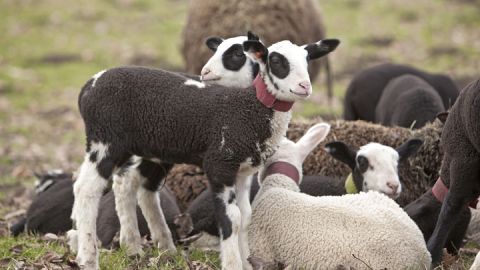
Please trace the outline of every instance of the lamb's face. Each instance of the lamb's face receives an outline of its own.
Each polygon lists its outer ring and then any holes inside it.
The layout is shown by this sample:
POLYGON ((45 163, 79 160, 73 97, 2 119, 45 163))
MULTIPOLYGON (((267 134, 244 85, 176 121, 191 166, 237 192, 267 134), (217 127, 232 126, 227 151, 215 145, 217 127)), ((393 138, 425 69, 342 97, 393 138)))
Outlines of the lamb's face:
POLYGON ((395 149, 378 143, 370 143, 361 147, 356 156, 356 169, 359 173, 354 173, 354 177, 359 177, 364 179, 356 179, 353 181, 359 181, 363 182, 362 187, 363 192, 373 190, 383 193, 392 198, 397 198, 401 192, 401 185, 398 174, 398 170, 399 154, 395 149))
POLYGON ((241 36, 223 40, 223 39, 216 37, 207 38, 207 45, 211 50, 215 52, 214 54, 203 67, 201 73, 201 81, 210 82, 229 87, 238 87, 245 88, 251 86, 254 79, 258 72, 258 64, 245 53, 243 47, 243 42, 247 40, 247 36, 241 36))
POLYGON ((333 51, 338 45, 340 41, 333 39, 321 41, 303 46, 299 46, 288 41, 281 41, 272 45, 267 49, 261 42, 248 40, 243 44, 245 49, 251 57, 259 62, 260 66, 260 73, 270 93, 280 100, 293 102, 308 98, 312 92, 312 88, 308 71, 308 61, 319 58, 333 51))
POLYGON ((37 179, 35 182, 35 193, 38 194, 48 189, 49 188, 58 181, 69 180, 71 181, 72 175, 61 170, 53 170, 43 174, 35 173, 35 177, 36 175, 37 179))

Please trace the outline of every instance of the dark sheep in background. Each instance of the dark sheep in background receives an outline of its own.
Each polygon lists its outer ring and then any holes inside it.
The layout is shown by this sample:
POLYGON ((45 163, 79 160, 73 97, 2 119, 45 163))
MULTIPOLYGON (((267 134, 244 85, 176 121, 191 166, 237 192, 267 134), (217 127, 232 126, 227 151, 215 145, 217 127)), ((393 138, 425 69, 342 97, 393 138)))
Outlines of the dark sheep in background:
POLYGON ((442 99, 443 105, 447 110, 454 104, 459 92, 457 87, 454 83, 448 76, 440 74, 431 74, 409 66, 388 63, 371 67, 362 71, 355 76, 348 87, 345 95, 344 106, 344 120, 363 120, 373 122, 375 121, 375 111, 379 101, 386 86, 392 79, 402 75, 409 74, 417 76, 423 79, 435 89, 442 99))
MULTIPOLYGON (((23 232, 43 234, 51 233, 58 234, 63 234, 72 228, 71 213, 74 201, 73 190, 73 183, 72 174, 66 173, 51 172, 46 174, 38 175, 39 180, 35 189, 36 195, 27 211, 25 218, 11 227, 12 235, 16 236, 23 232)), ((114 192, 108 191, 102 198, 100 203, 99 214, 97 221, 97 233, 104 247, 109 247, 120 226, 118 218, 115 212, 114 192)), ((168 225, 176 242, 179 238, 176 229, 184 229, 178 227, 175 223, 175 218, 180 212, 173 193, 165 186, 159 191, 160 201, 168 225)), ((137 213, 140 231, 142 236, 149 236, 149 231, 144 217, 139 208, 137 206, 137 213)))
MULTIPOLYGON (((303 44, 325 38, 325 28, 317 1, 309 0, 290 1, 284 0, 248 0, 244 1, 230 0, 221 1, 217 0, 198 0, 190 1, 186 24, 183 29, 183 42, 182 53, 186 66, 186 71, 195 74, 199 74, 203 66, 212 54, 207 47, 199 47, 198 44, 202 44, 211 36, 231 37, 243 35, 254 26, 256 33, 267 46, 282 40, 289 40, 296 44, 303 44), (212 17, 218 23, 212 23, 212 17)), ((329 93, 331 97, 331 75, 327 57, 309 66, 309 71, 312 83, 316 78, 321 66, 325 65, 329 89, 329 93)))
POLYGON ((415 129, 423 127, 427 123, 436 119, 437 114, 446 111, 440 96, 432 86, 419 77, 410 74, 397 77, 393 79, 387 84, 377 105, 375 112, 375 123, 379 123, 386 126, 394 126, 409 127, 415 129))
POLYGON ((463 214, 467 206, 480 195, 480 79, 466 86, 462 91, 457 101, 451 110, 445 123, 444 129, 441 140, 442 146, 445 153, 444 156, 441 169, 441 178, 445 185, 449 189, 443 202, 436 226, 427 244, 429 250, 432 255, 432 261, 434 265, 439 264, 442 258, 442 250, 448 238, 448 234, 459 220, 466 218, 463 214))

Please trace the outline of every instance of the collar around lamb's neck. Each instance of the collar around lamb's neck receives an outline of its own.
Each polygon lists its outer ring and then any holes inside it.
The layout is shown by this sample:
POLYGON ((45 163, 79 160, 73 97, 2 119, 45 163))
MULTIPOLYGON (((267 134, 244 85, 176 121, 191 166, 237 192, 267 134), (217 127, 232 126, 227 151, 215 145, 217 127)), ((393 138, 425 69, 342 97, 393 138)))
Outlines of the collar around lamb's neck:
POLYGON ((258 74, 253 82, 253 84, 256 90, 256 96, 258 100, 268 108, 272 108, 277 111, 284 112, 285 112, 289 111, 292 107, 294 103, 293 102, 283 101, 278 99, 267 90, 267 86, 261 76, 258 74))
POLYGON ((358 191, 355 184, 353 180, 353 176, 352 173, 350 173, 347 178, 345 182, 345 189, 348 195, 349 194, 353 194, 358 193, 358 191))
MULTIPOLYGON (((449 188, 447 187, 443 181, 440 176, 439 177, 432 188, 432 192, 434 196, 439 202, 443 203, 443 202, 446 197, 448 192, 449 192, 449 188)), ((471 208, 472 208, 476 209, 479 201, 477 197, 467 205, 471 208)))
POLYGON ((300 174, 296 167, 293 165, 287 162, 282 161, 278 161, 270 164, 265 171, 263 175, 263 179, 262 180, 269 176, 269 175, 278 174, 282 174, 288 177, 294 181, 297 185, 300 183, 300 174))

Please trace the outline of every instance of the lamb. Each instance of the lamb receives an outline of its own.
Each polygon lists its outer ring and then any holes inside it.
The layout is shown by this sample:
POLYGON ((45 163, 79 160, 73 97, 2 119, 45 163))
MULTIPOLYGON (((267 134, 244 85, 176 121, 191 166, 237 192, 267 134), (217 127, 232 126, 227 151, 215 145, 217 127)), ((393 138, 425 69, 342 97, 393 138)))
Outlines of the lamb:
POLYGON ((325 124, 312 126, 297 143, 285 139, 275 154, 269 158, 259 173, 261 187, 252 204, 252 218, 249 230, 249 236, 252 256, 258 257, 268 261, 280 261, 294 269, 334 269, 338 267, 362 269, 424 269, 430 265, 431 259, 420 231, 416 225, 396 203, 386 196, 374 191, 364 193, 333 196, 313 197, 299 192, 298 184, 302 173, 302 162, 308 154, 328 133, 329 126, 325 124))
POLYGON ((201 71, 201 80, 205 82, 212 82, 219 85, 230 87, 245 88, 251 86, 253 81, 258 74, 259 68, 258 63, 244 52, 243 46, 243 42, 247 40, 259 40, 258 36, 249 31, 247 36, 241 36, 225 39, 218 37, 210 37, 206 40, 206 44, 215 54, 206 62, 201 71))
POLYGON ((444 198, 435 228, 427 244, 428 248, 432 255, 433 264, 436 265, 440 263, 442 256, 442 250, 452 229, 460 220, 466 218, 463 214, 467 206, 473 203, 476 207, 476 201, 480 194, 480 125, 478 121, 480 113, 480 80, 476 80, 465 87, 462 91, 457 101, 452 108, 446 120, 441 140, 442 146, 445 154, 444 155, 441 168, 440 177, 436 184, 440 186, 437 196, 444 198))
POLYGON ((375 122, 387 126, 395 126, 410 127, 415 129, 423 127, 427 123, 436 119, 437 114, 446 111, 441 98, 434 88, 422 79, 413 75, 407 74, 392 79, 386 86, 378 102, 375 112, 375 122))
MULTIPOLYGON (((398 127, 387 127, 362 121, 353 121, 335 120, 326 122, 332 127, 326 141, 342 141, 353 148, 357 149, 361 146, 373 141, 396 148, 410 138, 417 138, 425 141, 417 154, 398 166, 398 174, 402 182, 402 192, 396 200, 401 206, 405 206, 419 197, 432 186, 437 178, 443 154, 440 144, 440 140, 443 124, 438 120, 420 129, 414 130, 398 127)), ((189 165, 181 165, 174 169, 167 177, 167 184, 175 194, 184 210, 208 186, 206 177, 200 168, 189 165)), ((320 175, 345 179, 351 173, 351 169, 344 163, 334 159, 319 147, 306 160, 303 165, 304 175, 320 175)), ((306 121, 294 121, 290 123, 287 133, 287 138, 296 141, 303 135, 307 129, 319 121, 318 118, 306 121)), ((322 148, 325 143, 321 143, 322 148)))
MULTIPOLYGON (((187 72, 198 74, 211 55, 207 48, 199 48, 198 44, 202 43, 212 35, 227 37, 244 34, 253 25, 259 26, 258 33, 267 46, 282 40, 290 40, 296 44, 302 44, 327 37, 321 13, 317 2, 312 0, 286 1, 263 0, 259 1, 250 0, 246 1, 238 1, 198 0, 190 2, 186 23, 183 29, 183 39, 182 52, 187 72), (220 23, 211 23, 213 17, 220 23)), ((323 61, 309 65, 309 71, 310 76, 314 82, 322 65, 325 67, 329 96, 332 96, 332 77, 328 58, 323 61)))
MULTIPOLYGON (((411 155, 415 153, 421 145, 423 141, 416 139, 410 139, 396 149, 376 143, 370 143, 362 146, 358 152, 354 150, 349 146, 342 142, 333 142, 326 144, 325 149, 335 158, 347 164, 353 171, 346 181, 335 177, 330 177, 318 175, 312 176, 304 176, 299 186, 301 192, 312 196, 341 195, 371 190, 381 192, 393 198, 397 198, 400 194, 401 190, 401 186, 397 172, 397 164, 406 160, 411 155), (399 160, 396 159, 400 156, 399 160)), ((213 215, 214 203, 211 194, 211 190, 207 189, 192 202, 186 211, 192 219, 193 225, 193 229, 191 235, 202 233, 202 237, 192 245, 198 247, 211 248, 219 242, 213 238, 219 236, 214 214, 213 215)), ((256 176, 254 177, 252 183, 250 194, 250 201, 253 201, 259 187, 256 176)))
MULTIPOLYGON (((36 195, 28 209, 25 218, 11 227, 12 235, 17 236, 22 232, 45 234, 50 233, 59 234, 63 234, 72 229, 72 222, 70 218, 74 199, 72 174, 61 171, 54 171, 44 174, 36 174, 38 180, 36 184, 35 191, 36 195)), ((117 217, 115 211, 114 197, 113 192, 109 191, 101 198, 97 223, 97 232, 104 247, 109 247, 115 235, 119 230, 120 225, 117 217)), ((166 221, 175 241, 179 240, 178 229, 184 229, 177 226, 175 222, 176 217, 180 212, 173 194, 168 187, 163 187, 159 192, 161 206, 166 218, 166 221)), ((144 217, 137 206, 137 213, 141 236, 147 236, 150 234, 144 217)))
POLYGON ((278 143, 285 134, 291 115, 289 111, 294 102, 308 97, 311 93, 311 86, 307 70, 308 61, 316 59, 334 50, 338 44, 339 40, 325 40, 300 47, 288 41, 279 42, 267 48, 258 40, 247 40, 243 45, 250 56, 259 62, 260 71, 255 82, 256 88, 236 89, 194 82, 176 74, 161 70, 141 67, 126 67, 114 68, 97 74, 84 85, 79 96, 79 108, 86 127, 87 143, 86 155, 74 187, 75 200, 72 215, 78 229, 78 244, 77 263, 89 269, 98 269, 98 254, 96 244, 95 224, 100 196, 109 179, 113 174, 114 182, 113 188, 117 198, 116 205, 121 224, 131 224, 132 234, 120 236, 129 251, 140 252, 134 209, 135 196, 138 189, 138 202, 145 216, 154 241, 161 248, 175 249, 154 192, 175 163, 189 163, 203 166, 215 195, 215 208, 221 234, 221 260, 223 269, 246 269, 250 267, 246 259, 249 253, 246 236, 250 207, 248 200, 249 183, 247 179, 276 149, 278 143), (290 72, 290 65, 296 66, 295 72, 290 72), (131 163, 132 154, 139 158, 131 163))
POLYGON ((355 76, 348 87, 346 91, 344 103, 344 120, 362 120, 375 122, 375 111, 382 96, 386 86, 391 80, 405 74, 410 74, 418 77, 424 80, 435 89, 442 100, 444 108, 448 109, 453 105, 458 95, 458 89, 450 78, 445 75, 439 74, 431 74, 417 69, 410 66, 387 63, 375 66, 364 70, 355 76))

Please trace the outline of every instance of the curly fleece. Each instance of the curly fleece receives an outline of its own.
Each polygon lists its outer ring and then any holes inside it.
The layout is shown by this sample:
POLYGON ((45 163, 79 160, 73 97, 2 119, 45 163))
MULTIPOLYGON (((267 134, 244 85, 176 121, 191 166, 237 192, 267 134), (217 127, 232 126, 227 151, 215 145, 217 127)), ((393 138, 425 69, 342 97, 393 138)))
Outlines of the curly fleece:
POLYGON ((332 196, 314 197, 301 193, 293 181, 279 174, 275 174, 266 178, 262 187, 252 205, 253 214, 249 231, 250 246, 252 255, 267 260, 279 260, 294 268, 315 269, 334 269, 340 266, 357 269, 369 269, 365 264, 374 269, 424 269, 430 265, 431 259, 421 232, 415 224, 399 206, 385 195, 375 192, 332 196))

